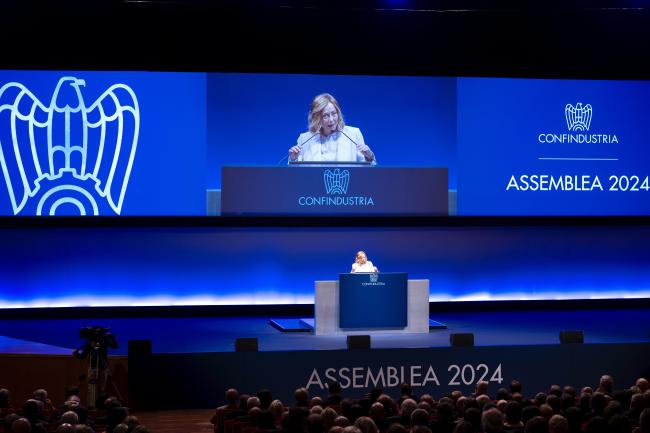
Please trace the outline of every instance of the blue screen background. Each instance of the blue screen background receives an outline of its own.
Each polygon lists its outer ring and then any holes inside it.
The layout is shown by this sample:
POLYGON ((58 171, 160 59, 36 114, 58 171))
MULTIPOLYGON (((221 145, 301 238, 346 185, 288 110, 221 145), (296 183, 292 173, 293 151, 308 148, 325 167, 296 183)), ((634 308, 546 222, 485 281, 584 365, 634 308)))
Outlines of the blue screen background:
POLYGON ((647 149, 650 136, 650 123, 646 120, 650 109, 650 83, 613 81, 459 78, 458 84, 458 215, 650 215, 650 191, 609 191, 611 175, 638 176, 642 179, 650 175, 650 154, 647 149), (510 177, 523 174, 582 175, 598 176, 605 191, 506 191, 510 177), (575 105, 579 102, 592 105, 593 113, 590 129, 584 133, 616 135, 619 143, 539 143, 538 134, 560 134, 569 133, 564 111, 567 104, 575 105), (539 160, 547 157, 578 158, 617 158, 617 161, 571 160, 539 160))
MULTIPOLYGON (((122 83, 131 87, 138 98, 141 122, 139 139, 121 215, 206 215, 204 168, 205 164, 206 122, 206 74, 200 73, 112 72, 20 71, 0 71, 0 87, 9 82, 19 82, 26 86, 44 105, 49 106, 52 95, 60 78, 70 76, 85 80, 86 84, 81 91, 88 107, 113 84, 122 83)), ((5 183, 0 181, 0 214, 13 215, 5 183)), ((0 129, 4 137, 9 127, 3 124, 0 129)))
POLYGON ((327 92, 333 95, 340 104, 346 124, 360 128, 366 142, 375 153, 378 163, 385 166, 424 166, 449 168, 449 186, 452 190, 456 185, 456 155, 455 148, 456 122, 456 78, 406 77, 292 75, 280 74, 232 74, 210 73, 208 77, 208 135, 207 182, 209 188, 220 188, 220 166, 225 165, 285 165, 288 149, 297 143, 298 134, 307 131, 307 117, 312 99, 318 94, 327 92))

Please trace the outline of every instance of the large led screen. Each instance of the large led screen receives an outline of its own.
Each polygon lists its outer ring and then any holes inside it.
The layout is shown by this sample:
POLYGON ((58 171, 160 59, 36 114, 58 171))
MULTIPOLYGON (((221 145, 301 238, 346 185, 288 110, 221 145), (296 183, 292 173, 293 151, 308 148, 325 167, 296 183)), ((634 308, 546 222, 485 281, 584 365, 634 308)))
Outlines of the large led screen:
POLYGON ((0 215, 212 216, 229 215, 343 215, 440 216, 650 215, 649 192, 650 159, 645 149, 649 139, 650 86, 647 82, 622 81, 264 74, 53 71, 1 71, 0 76, 0 215))

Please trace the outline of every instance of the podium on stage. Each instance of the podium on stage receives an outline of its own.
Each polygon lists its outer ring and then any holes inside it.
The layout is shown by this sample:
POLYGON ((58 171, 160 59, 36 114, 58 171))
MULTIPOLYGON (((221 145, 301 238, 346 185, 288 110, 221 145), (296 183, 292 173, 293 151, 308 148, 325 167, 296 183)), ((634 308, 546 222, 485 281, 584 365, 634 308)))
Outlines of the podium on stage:
POLYGON ((429 333, 429 280, 408 280, 406 273, 352 273, 350 274, 340 274, 339 281, 315 281, 315 322, 314 327, 316 335, 341 334, 368 334, 374 331, 401 333, 429 333))

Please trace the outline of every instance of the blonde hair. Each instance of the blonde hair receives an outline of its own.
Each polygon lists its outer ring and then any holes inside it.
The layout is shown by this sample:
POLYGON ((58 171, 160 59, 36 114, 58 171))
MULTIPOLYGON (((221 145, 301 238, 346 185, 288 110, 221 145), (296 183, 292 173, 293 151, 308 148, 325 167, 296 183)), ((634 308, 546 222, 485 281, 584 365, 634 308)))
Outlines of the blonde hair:
POLYGON ((315 96, 310 106, 310 110, 308 116, 308 123, 309 131, 314 134, 320 131, 322 124, 322 114, 328 103, 332 103, 337 113, 338 117, 337 130, 339 131, 344 128, 345 124, 340 107, 336 99, 330 94, 325 93, 315 96))
POLYGON ((358 261, 360 255, 363 254, 363 255, 366 256, 366 260, 367 258, 367 253, 366 255, 365 251, 361 250, 357 252, 355 256, 355 261, 358 261))

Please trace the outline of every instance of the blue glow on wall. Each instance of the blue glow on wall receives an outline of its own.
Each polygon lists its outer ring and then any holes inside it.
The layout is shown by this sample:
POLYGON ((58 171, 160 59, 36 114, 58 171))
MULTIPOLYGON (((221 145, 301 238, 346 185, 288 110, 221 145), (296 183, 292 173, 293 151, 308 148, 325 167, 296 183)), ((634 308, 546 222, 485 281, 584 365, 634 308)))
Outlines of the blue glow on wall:
POLYGON ((280 304, 313 303, 314 280, 336 279, 339 272, 349 272, 355 251, 363 248, 382 271, 408 272, 409 277, 431 279, 431 301, 621 298, 650 297, 650 254, 647 250, 650 229, 642 227, 513 227, 471 228, 400 229, 394 228, 352 229, 211 228, 163 229, 44 229, 24 231, 0 230, 3 247, 0 254, 0 307, 34 307, 39 306, 280 304))

